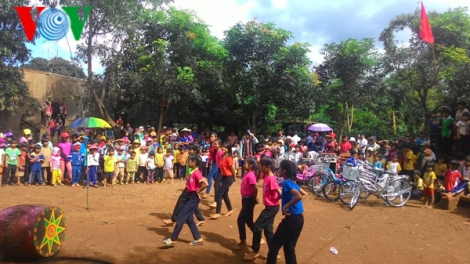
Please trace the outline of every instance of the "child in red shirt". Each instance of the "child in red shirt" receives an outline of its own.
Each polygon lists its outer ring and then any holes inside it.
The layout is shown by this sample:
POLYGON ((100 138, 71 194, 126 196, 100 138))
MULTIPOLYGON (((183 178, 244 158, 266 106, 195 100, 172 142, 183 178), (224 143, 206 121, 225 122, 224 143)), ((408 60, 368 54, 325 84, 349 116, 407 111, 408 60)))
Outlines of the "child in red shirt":
POLYGON ((462 180, 462 176, 458 169, 461 165, 459 161, 457 160, 452 160, 450 163, 449 169, 446 170, 444 174, 444 182, 445 192, 451 192, 452 189, 456 186, 457 182, 457 180, 460 181, 462 180))

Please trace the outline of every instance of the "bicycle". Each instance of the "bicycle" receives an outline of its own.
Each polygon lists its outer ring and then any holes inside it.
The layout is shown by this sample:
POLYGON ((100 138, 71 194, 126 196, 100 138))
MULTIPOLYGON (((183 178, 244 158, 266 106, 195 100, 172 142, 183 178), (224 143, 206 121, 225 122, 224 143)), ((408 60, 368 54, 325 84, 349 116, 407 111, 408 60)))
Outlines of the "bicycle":
POLYGON ((335 179, 335 174, 330 168, 330 164, 332 159, 337 158, 338 157, 327 155, 323 155, 318 159, 319 164, 315 165, 316 171, 315 175, 307 181, 307 186, 309 190, 319 197, 323 197, 322 187, 328 182, 335 179))
MULTIPOLYGON (((349 181, 353 180, 357 177, 358 171, 358 167, 353 167, 352 164, 343 164, 342 169, 340 174, 334 175, 333 180, 328 181, 322 188, 322 192, 324 197, 329 201, 334 202, 339 199, 343 204, 349 205, 351 201, 346 201, 345 197, 340 195, 340 190, 341 186, 349 181)), ((365 192, 358 198, 362 199, 366 199, 370 196, 370 192, 365 192)))
MULTIPOLYGON (((348 184, 348 187, 352 187, 349 191, 353 193, 350 204, 350 210, 354 209, 362 192, 367 191, 376 195, 380 199, 384 200, 393 207, 402 207, 408 202, 411 196, 411 187, 408 181, 408 176, 402 175, 397 175, 390 172, 386 172, 382 169, 374 169, 370 167, 370 163, 366 163, 363 167, 359 169, 359 173, 353 184, 348 184), (398 200, 398 203, 393 203, 398 200)), ((344 183, 341 189, 343 189, 344 183)))

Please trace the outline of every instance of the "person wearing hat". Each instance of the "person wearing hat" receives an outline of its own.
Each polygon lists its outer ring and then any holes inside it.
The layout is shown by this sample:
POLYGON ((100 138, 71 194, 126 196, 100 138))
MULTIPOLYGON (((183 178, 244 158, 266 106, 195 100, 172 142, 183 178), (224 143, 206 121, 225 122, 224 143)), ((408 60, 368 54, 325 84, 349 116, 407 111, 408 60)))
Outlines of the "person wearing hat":
POLYGON ((180 145, 183 145, 184 149, 187 149, 190 143, 192 143, 192 138, 190 136, 191 130, 187 129, 189 128, 185 128, 181 130, 181 134, 178 141, 179 141, 180 145))
POLYGON ((280 156, 281 155, 285 154, 284 140, 280 139, 276 142, 277 144, 275 148, 277 152, 278 152, 280 156))
POLYGON ((98 170, 100 156, 98 152, 98 148, 96 144, 94 144, 90 146, 89 153, 87 159, 87 167, 88 175, 86 184, 87 188, 90 184, 90 182, 92 182, 94 187, 98 188, 97 175, 97 168, 98 170))
POLYGON ((118 148, 117 147, 117 152, 116 157, 117 161, 116 166, 116 171, 115 176, 116 184, 120 184, 122 185, 124 184, 125 176, 125 168, 126 164, 127 156, 125 153, 125 148, 126 147, 122 146, 118 148))
POLYGON ((57 184, 62 185, 62 174, 60 166, 61 156, 60 158, 61 153, 60 148, 56 147, 54 147, 50 162, 51 172, 52 172, 51 181, 52 186, 57 186, 57 184))
POLYGON ((141 146, 145 145, 144 134, 144 127, 142 126, 138 127, 140 128, 136 128, 134 135, 134 139, 138 139, 141 144, 141 146))
POLYGON ((72 174, 72 188, 78 187, 79 185, 80 178, 82 173, 82 168, 84 163, 85 155, 80 152, 81 148, 81 143, 78 142, 73 144, 73 151, 71 154, 72 174))
POLYGON ((441 110, 441 115, 443 119, 442 123, 441 138, 441 150, 443 155, 450 155, 453 145, 453 132, 455 121, 450 115, 450 109, 447 107, 443 107, 441 110))
POLYGON ((338 144, 334 138, 331 134, 334 134, 332 133, 325 135, 326 141, 326 143, 324 151, 327 153, 336 153, 339 149, 339 148, 338 144))
POLYGON ((60 165, 61 163, 62 182, 71 182, 72 178, 72 167, 70 161, 67 157, 70 156, 72 149, 72 144, 70 140, 70 136, 68 132, 63 132, 61 135, 61 142, 57 144, 60 150, 61 148, 61 160, 60 165), (68 177, 67 178, 65 172, 67 172, 68 177))
POLYGON ((19 141, 20 145, 24 143, 28 143, 32 138, 31 134, 31 130, 29 129, 24 129, 23 131, 23 135, 20 139, 19 141))
POLYGON ((45 138, 44 137, 41 139, 41 143, 37 143, 41 145, 41 152, 44 156, 44 161, 41 165, 42 169, 42 175, 45 183, 48 184, 50 181, 52 175, 51 173, 50 162, 53 151, 53 147, 49 145, 49 141, 45 138))

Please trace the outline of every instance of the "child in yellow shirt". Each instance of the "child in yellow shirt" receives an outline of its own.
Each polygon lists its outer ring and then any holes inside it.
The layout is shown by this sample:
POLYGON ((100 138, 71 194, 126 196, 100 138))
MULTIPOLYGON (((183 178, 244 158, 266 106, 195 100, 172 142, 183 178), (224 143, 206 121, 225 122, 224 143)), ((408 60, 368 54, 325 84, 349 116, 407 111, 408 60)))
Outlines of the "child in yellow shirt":
POLYGON ((164 157, 163 149, 162 147, 158 147, 157 149, 157 153, 155 155, 156 173, 156 177, 155 182, 157 183, 161 183, 165 180, 163 180, 163 175, 164 157))
POLYGON ((439 157, 438 159, 438 163, 435 165, 434 170, 436 177, 442 177, 444 173, 447 169, 447 163, 446 165, 444 157, 439 157))
POLYGON ((183 148, 183 146, 180 146, 179 154, 177 155, 177 159, 179 163, 180 171, 180 177, 181 179, 185 179, 186 171, 186 165, 189 155, 187 149, 183 148))
POLYGON ((436 177, 435 173, 434 173, 433 169, 435 165, 435 162, 430 161, 426 163, 426 171, 423 176, 423 184, 424 190, 423 188, 423 193, 425 197, 425 203, 424 208, 428 208, 433 206, 434 200, 434 184, 436 177))
POLYGON ((174 176, 175 178, 179 178, 180 176, 180 165, 178 160, 178 156, 180 152, 179 147, 179 143, 175 143, 174 146, 173 150, 173 154, 174 160, 173 159, 174 164, 173 169, 174 176))

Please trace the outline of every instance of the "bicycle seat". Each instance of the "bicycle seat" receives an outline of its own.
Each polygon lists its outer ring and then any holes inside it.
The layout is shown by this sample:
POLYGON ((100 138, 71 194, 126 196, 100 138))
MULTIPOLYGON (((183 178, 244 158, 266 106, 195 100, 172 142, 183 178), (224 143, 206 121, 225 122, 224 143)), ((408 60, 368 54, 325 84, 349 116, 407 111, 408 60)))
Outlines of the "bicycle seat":
POLYGON ((356 166, 352 163, 348 162, 349 163, 345 163, 346 166, 350 167, 354 167, 356 166))

